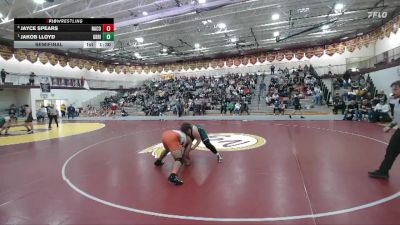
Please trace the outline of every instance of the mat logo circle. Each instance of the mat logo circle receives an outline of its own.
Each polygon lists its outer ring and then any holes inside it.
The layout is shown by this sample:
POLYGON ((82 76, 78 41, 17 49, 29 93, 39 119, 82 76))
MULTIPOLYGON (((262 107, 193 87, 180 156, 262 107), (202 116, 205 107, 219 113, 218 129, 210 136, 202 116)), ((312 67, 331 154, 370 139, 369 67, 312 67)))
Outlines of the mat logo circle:
MULTIPOLYGON (((211 143, 215 146, 218 151, 237 151, 254 149, 259 147, 265 144, 267 142, 264 138, 254 135, 247 134, 241 133, 213 133, 209 135, 209 139, 211 143)), ((139 152, 139 154, 144 153, 150 153, 157 158, 164 149, 162 143, 157 143, 159 144, 154 145, 139 152)), ((197 150, 209 151, 202 142, 196 149, 197 150)))

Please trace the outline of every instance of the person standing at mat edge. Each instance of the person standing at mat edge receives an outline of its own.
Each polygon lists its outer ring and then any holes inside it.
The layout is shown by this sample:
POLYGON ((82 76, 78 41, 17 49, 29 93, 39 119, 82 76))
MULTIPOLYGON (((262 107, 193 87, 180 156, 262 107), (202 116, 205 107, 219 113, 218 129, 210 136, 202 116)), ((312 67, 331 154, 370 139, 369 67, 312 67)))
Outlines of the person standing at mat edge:
POLYGON ((222 156, 217 150, 214 145, 212 145, 210 141, 207 133, 205 129, 202 125, 197 124, 193 125, 188 123, 183 123, 181 126, 181 131, 183 131, 193 140, 196 140, 196 143, 191 147, 189 152, 185 153, 188 158, 189 156, 190 151, 195 150, 200 143, 203 142, 206 147, 213 153, 217 156, 218 162, 222 162, 223 158, 222 156), (189 130, 184 131, 184 130, 186 126, 187 127, 189 126, 192 128, 189 130))
MULTIPOLYGON (((183 163, 183 157, 185 153, 190 147, 192 142, 190 138, 183 132, 179 130, 168 130, 162 133, 162 141, 164 149, 160 156, 154 163, 155 166, 159 166, 164 165, 162 161, 169 152, 172 156, 174 158, 174 162, 172 170, 170 175, 167 180, 176 185, 182 185, 183 181, 178 178, 177 175, 178 172, 183 163)), ((186 129, 190 129, 189 127, 186 129)))
POLYGON ((383 128, 383 132, 387 132, 396 126, 397 128, 390 140, 386 152, 384 159, 381 164, 378 170, 373 171, 368 173, 370 177, 384 179, 389 179, 389 172, 396 158, 400 152, 400 129, 398 125, 400 124, 400 79, 391 84, 393 96, 396 100, 394 107, 394 116, 393 120, 387 127, 383 128))

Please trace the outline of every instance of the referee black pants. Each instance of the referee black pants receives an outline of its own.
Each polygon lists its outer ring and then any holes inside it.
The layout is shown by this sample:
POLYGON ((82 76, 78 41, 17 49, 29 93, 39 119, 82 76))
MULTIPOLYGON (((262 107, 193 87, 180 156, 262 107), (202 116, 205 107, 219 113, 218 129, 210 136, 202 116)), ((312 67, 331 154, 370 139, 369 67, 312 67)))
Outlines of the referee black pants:
POLYGON ((391 138, 388 146, 386 152, 384 160, 383 160, 379 169, 380 172, 383 173, 387 174, 391 168, 397 156, 399 155, 400 151, 400 129, 397 129, 391 138))

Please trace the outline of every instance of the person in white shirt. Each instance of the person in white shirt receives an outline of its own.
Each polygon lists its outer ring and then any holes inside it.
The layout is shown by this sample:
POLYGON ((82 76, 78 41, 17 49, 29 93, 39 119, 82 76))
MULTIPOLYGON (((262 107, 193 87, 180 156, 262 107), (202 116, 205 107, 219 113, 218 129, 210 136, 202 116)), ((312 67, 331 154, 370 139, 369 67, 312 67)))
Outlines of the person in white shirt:
POLYGON ((378 122, 388 122, 391 120, 389 114, 390 108, 388 103, 386 103, 382 98, 379 103, 375 106, 373 114, 373 121, 378 122))
POLYGON ((396 158, 400 153, 400 130, 398 125, 400 122, 400 80, 399 80, 391 84, 392 92, 394 97, 397 101, 394 107, 394 117, 392 122, 382 130, 385 132, 387 132, 393 128, 397 128, 390 140, 386 150, 386 153, 384 159, 381 164, 378 170, 368 172, 369 176, 373 178, 385 179, 389 179, 389 170, 391 169, 394 162, 396 158))

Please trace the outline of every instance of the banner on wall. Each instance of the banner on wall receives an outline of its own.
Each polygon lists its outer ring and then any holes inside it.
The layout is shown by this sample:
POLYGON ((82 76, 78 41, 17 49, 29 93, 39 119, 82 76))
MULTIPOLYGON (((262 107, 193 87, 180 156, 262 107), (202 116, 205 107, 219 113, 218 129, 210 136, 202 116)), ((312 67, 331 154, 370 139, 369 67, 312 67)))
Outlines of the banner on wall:
POLYGON ((257 63, 257 57, 255 56, 251 56, 250 61, 250 63, 254 65, 255 64, 257 63))
POLYGON ((14 53, 14 57, 20 62, 26 59, 27 57, 27 53, 25 49, 17 49, 14 53))
POLYGON ((38 58, 39 56, 39 61, 43 64, 49 63, 47 62, 49 61, 48 54, 44 52, 40 52, 38 58))
POLYGON ((264 63, 266 60, 266 55, 263 53, 262 53, 258 56, 258 60, 260 63, 264 63))
POLYGON ((68 63, 68 61, 66 57, 64 56, 59 56, 58 61, 59 59, 59 65, 63 67, 65 67, 68 63))
POLYGON ((296 50, 295 53, 295 57, 299 60, 300 60, 304 57, 305 53, 304 49, 298 49, 300 50, 296 50))
POLYGON ((54 54, 50 54, 52 53, 48 54, 48 58, 51 65, 54 66, 58 64, 59 60, 58 61, 58 56, 54 54))
POLYGON ((13 49, 9 47, 5 46, 0 46, 0 55, 3 59, 8 60, 12 58, 13 54, 13 49))
POLYGON ((35 51, 29 50, 28 49, 26 54, 27 56, 27 60, 32 63, 33 63, 37 62, 38 58, 38 53, 35 51))
POLYGON ((276 60, 281 61, 284 59, 284 53, 282 52, 278 52, 276 56, 276 60))
POLYGON ((42 76, 40 80, 40 85, 41 93, 50 93, 51 91, 50 78, 47 76, 42 76))
POLYGON ((269 53, 267 56, 267 58, 268 62, 272 63, 276 58, 276 57, 275 53, 269 53))

